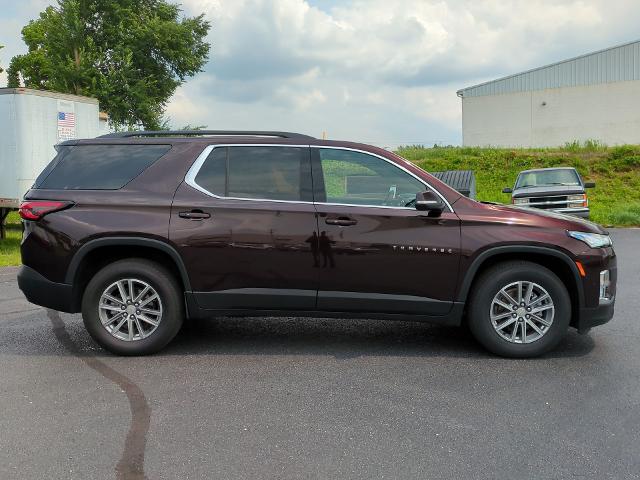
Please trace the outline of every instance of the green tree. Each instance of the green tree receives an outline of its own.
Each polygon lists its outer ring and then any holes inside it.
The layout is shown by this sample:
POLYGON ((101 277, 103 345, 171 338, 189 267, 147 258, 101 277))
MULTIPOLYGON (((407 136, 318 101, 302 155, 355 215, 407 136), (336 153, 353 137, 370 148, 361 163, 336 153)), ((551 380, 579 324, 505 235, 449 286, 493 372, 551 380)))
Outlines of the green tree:
POLYGON ((29 52, 12 58, 8 71, 8 86, 19 87, 21 79, 26 87, 96 97, 116 129, 134 129, 140 127, 155 129, 161 126, 166 103, 178 86, 201 70, 208 58, 210 46, 205 39, 211 25, 202 16, 183 17, 179 6, 164 0, 58 0, 58 5, 46 8, 36 20, 32 20, 21 31, 29 52))
MULTIPOLYGON (((0 73, 4 72, 3 71, 2 67, 0 67, 0 73)), ((0 49, 4 48, 4 46, 0 45, 0 49)))
POLYGON ((206 125, 194 125, 190 124, 190 123, 178 128, 172 126, 172 122, 170 117, 165 117, 167 118, 163 118, 160 126, 157 130, 167 130, 165 131, 174 130, 191 131, 204 130, 208 129, 206 125))

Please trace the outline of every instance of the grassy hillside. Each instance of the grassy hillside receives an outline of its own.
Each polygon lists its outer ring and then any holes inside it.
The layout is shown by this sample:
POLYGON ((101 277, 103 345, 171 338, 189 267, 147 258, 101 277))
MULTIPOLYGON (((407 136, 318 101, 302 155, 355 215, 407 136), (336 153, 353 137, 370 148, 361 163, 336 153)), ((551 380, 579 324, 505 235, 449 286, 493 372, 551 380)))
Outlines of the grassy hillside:
POLYGON ((524 169, 563 166, 571 166, 577 169, 586 181, 596 181, 596 188, 588 190, 592 220, 603 225, 628 226, 640 226, 640 146, 604 147, 596 144, 588 143, 584 145, 572 144, 562 148, 548 149, 509 149, 454 147, 426 148, 413 146, 400 148, 397 153, 428 171, 434 171, 463 169, 474 170, 476 174, 478 200, 506 203, 510 202, 510 196, 500 192, 505 187, 513 187, 517 174, 524 169))

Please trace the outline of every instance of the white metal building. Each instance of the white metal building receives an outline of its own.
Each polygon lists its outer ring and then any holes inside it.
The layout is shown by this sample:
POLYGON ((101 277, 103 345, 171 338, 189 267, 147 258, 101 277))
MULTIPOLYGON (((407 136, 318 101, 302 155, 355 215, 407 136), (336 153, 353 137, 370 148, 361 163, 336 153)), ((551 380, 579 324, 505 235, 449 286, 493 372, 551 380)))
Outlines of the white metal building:
POLYGON ((608 145, 629 144, 640 144, 640 41, 635 41, 463 89, 456 92, 462 99, 463 146, 495 146, 534 147, 559 146, 575 141, 597 140, 608 145))

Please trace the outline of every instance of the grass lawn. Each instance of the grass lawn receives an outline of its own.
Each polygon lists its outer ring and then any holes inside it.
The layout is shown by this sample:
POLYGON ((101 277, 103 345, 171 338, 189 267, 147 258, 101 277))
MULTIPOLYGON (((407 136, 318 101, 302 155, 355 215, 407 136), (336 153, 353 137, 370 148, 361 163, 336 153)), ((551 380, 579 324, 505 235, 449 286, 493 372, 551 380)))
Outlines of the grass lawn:
POLYGON ((20 264, 20 254, 19 249, 22 232, 22 227, 17 212, 11 212, 7 219, 7 235, 6 239, 0 240, 0 267, 18 265, 20 264))
MULTIPOLYGON (((474 170, 476 174, 478 200, 510 203, 510 196, 500 192, 505 186, 513 187, 517 174, 522 170, 533 168, 563 166, 574 166, 586 181, 596 181, 596 188, 588 190, 592 221, 609 226, 640 226, 640 146, 606 147, 591 143, 584 145, 572 144, 562 148, 546 149, 514 149, 451 147, 425 148, 420 146, 402 147, 397 153, 428 171, 457 170, 474 170)), ((20 218, 15 211, 8 216, 7 238, 0 241, 0 266, 18 265, 20 261, 19 247, 21 236, 20 218)), ((341 185, 328 185, 337 196, 345 188, 341 185)), ((330 168, 342 168, 339 163, 326 165, 330 168)))

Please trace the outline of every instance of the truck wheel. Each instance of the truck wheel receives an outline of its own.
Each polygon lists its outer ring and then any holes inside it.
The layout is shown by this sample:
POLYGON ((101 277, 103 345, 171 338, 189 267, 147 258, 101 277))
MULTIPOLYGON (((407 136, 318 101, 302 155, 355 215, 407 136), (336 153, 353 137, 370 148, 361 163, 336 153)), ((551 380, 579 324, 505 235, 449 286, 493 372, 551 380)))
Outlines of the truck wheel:
POLYGON ((487 349, 495 354, 507 357, 533 357, 538 356, 554 348, 565 335, 571 318, 571 301, 566 288, 557 276, 550 270, 540 265, 524 261, 511 261, 498 264, 482 274, 474 284, 474 289, 470 296, 469 317, 469 327, 475 338, 487 349))
POLYGON ((184 316, 184 303, 179 285, 173 276, 162 266, 154 262, 142 259, 127 259, 114 262, 100 270, 89 282, 84 292, 82 302, 82 313, 85 327, 96 342, 109 351, 121 355, 145 355, 159 351, 173 339, 181 327, 184 316))

